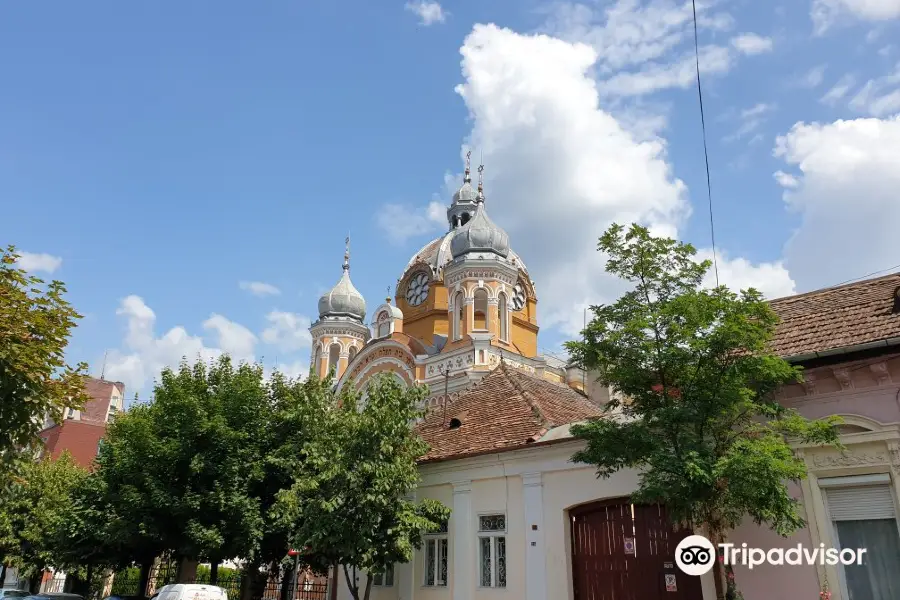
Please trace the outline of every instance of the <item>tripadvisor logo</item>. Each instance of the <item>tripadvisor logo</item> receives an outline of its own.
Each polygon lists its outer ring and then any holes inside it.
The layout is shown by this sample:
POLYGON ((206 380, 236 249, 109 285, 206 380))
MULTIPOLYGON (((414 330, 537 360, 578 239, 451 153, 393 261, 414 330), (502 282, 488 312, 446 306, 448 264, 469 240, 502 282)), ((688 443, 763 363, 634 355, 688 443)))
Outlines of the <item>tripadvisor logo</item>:
POLYGON ((699 576, 711 571, 716 556, 720 554, 725 565, 742 565, 750 569, 765 564, 776 566, 791 565, 862 565, 867 549, 846 549, 826 548, 823 543, 816 548, 806 548, 799 544, 790 548, 774 548, 767 551, 759 548, 751 548, 745 543, 738 547, 731 543, 719 544, 719 553, 716 548, 706 537, 698 535, 690 535, 680 542, 675 550, 675 561, 680 570, 689 575, 699 576))

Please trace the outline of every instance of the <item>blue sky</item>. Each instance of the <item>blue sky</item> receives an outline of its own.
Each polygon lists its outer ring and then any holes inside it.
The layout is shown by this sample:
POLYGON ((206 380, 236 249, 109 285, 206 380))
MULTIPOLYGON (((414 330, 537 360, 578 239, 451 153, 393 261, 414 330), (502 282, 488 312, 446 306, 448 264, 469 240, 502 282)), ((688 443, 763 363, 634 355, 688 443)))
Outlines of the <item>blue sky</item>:
MULTIPOLYGON (((310 351, 305 328, 315 316, 317 296, 338 280, 346 233, 352 236, 352 278, 374 309, 414 252, 443 230, 441 210, 459 177, 466 143, 485 158, 488 208, 537 279, 545 348, 552 350, 576 331, 585 305, 614 298, 620 287, 604 274, 594 242, 609 222, 637 219, 709 249, 709 230, 701 136, 686 5, 662 0, 566 3, 506 1, 425 3, 285 1, 267 2, 107 3, 0 3, 0 202, 0 240, 30 254, 24 263, 40 275, 65 280, 73 303, 85 315, 69 348, 71 360, 87 360, 96 374, 107 352, 107 373, 144 392, 162 365, 176 362, 181 353, 211 355, 222 350, 302 373, 310 351)), ((787 6, 723 0, 698 5, 704 91, 720 274, 730 286, 756 285, 772 297, 837 283, 900 263, 893 230, 900 213, 894 192, 900 179, 900 8, 897 0, 804 0, 787 6)))

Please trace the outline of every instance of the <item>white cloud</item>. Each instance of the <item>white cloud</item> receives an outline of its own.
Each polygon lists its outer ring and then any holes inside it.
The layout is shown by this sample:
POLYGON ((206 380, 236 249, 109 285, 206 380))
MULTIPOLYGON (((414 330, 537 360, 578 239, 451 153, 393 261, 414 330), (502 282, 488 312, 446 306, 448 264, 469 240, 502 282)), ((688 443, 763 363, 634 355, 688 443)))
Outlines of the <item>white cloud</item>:
POLYGON ((23 269, 30 272, 44 272, 51 274, 57 270, 62 264, 62 258, 45 253, 33 253, 18 251, 16 252, 20 255, 17 261, 18 266, 23 269))
MULTIPOLYGON (((210 360, 222 355, 223 348, 206 346, 201 337, 191 335, 181 326, 174 327, 160 337, 156 336, 155 330, 156 314, 138 295, 130 295, 122 300, 116 314, 126 319, 127 331, 124 343, 125 350, 110 350, 106 363, 106 375, 107 379, 123 381, 129 389, 140 390, 161 372, 164 367, 176 367, 185 356, 188 360, 210 360)), ((212 315, 204 326, 218 336, 220 342, 224 342, 234 348, 246 350, 247 339, 241 335, 241 327, 218 315, 212 315)))
POLYGON ((823 64, 812 68, 801 77, 799 83, 800 87, 803 87, 811 89, 819 86, 823 83, 825 72, 828 66, 823 64))
POLYGON ((734 48, 745 55, 751 56, 773 51, 773 42, 771 38, 761 36, 754 33, 743 33, 731 39, 731 43, 734 48))
POLYGON ((256 336, 247 328, 220 315, 214 314, 203 323, 203 327, 216 335, 216 341, 220 349, 235 359, 250 361, 254 359, 254 351, 257 340, 256 336))
MULTIPOLYGON (((788 271, 782 261, 754 264, 743 258, 731 258, 726 254, 720 251, 716 254, 718 271, 719 283, 726 286, 735 291, 745 290, 752 287, 761 292, 766 298, 771 299, 792 295, 796 293, 796 286, 788 271)), ((711 287, 715 285, 715 268, 710 268, 704 280, 704 286, 711 287)), ((713 260, 712 250, 707 249, 701 249, 696 256, 701 260, 713 260)))
MULTIPOLYGON (((568 42, 543 35, 523 35, 491 25, 476 25, 462 47, 464 84, 457 86, 474 122, 466 143, 484 152, 486 183, 486 205, 493 219, 508 231, 513 247, 523 257, 537 286, 542 327, 555 327, 566 335, 574 335, 582 328, 583 310, 587 305, 615 299, 623 289, 622 282, 604 273, 605 259, 596 249, 597 239, 612 221, 625 224, 637 221, 649 225, 656 234, 675 236, 690 212, 685 185, 673 175, 667 158, 665 141, 656 136, 637 137, 601 106, 594 69, 597 52, 585 44, 568 42)), ((750 264, 741 273, 750 281, 750 264)), ((764 264, 763 268, 774 273, 774 268, 764 264)))
POLYGON ((851 74, 846 74, 831 88, 824 94, 820 100, 822 102, 829 105, 833 105, 845 97, 855 83, 855 77, 851 74))
MULTIPOLYGON (((740 124, 737 130, 723 139, 726 141, 735 141, 755 133, 766 121, 771 113, 777 108, 776 105, 769 103, 758 103, 752 107, 741 111, 739 117, 740 124)), ((751 138, 751 142, 756 141, 761 141, 762 135, 757 133, 751 138)))
POLYGON ((253 281, 241 281, 239 284, 240 289, 247 291, 256 296, 263 297, 273 295, 281 295, 281 290, 275 286, 269 283, 253 281))
POLYGON ((773 175, 775 179, 778 184, 785 188, 792 189, 796 189, 799 185, 799 181, 794 175, 778 170, 773 175))
POLYGON ((863 88, 849 101, 849 107, 858 112, 873 116, 880 117, 900 113, 900 64, 898 64, 893 73, 885 76, 867 81, 863 88))
POLYGON ((798 123, 786 134, 777 138, 774 155, 799 170, 800 185, 784 190, 784 200, 789 208, 799 213, 802 222, 785 247, 785 263, 802 291, 830 285, 889 267, 897 263, 896 242, 896 225, 900 220, 900 207, 895 192, 900 188, 900 154, 896 150, 900 145, 900 117, 882 119, 868 118, 841 120, 828 124, 798 123))
POLYGON ((895 0, 813 0, 811 7, 811 15, 815 33, 820 35, 824 33, 844 17, 851 16, 857 19, 872 22, 885 21, 900 18, 900 3, 895 0))
MULTIPOLYGON (((690 2, 678 3, 672 0, 618 0, 610 5, 564 2, 555 5, 543 30, 563 40, 588 44, 596 50, 598 59, 594 67, 602 78, 598 88, 605 95, 630 97, 650 94, 664 89, 688 87, 696 80, 696 67, 693 44, 693 22, 690 2)), ((720 75, 730 70, 739 54, 759 53, 770 40, 748 33, 739 35, 733 42, 735 47, 708 45, 700 49, 700 65, 703 76, 720 75)), ((697 4, 698 29, 716 32, 729 31, 733 25, 733 18, 726 12, 717 9, 717 2, 697 4)))
POLYGON ((410 238, 432 233, 446 226, 447 222, 446 213, 446 206, 439 201, 435 200, 422 209, 413 206, 396 204, 387 204, 382 206, 376 215, 376 224, 387 236, 389 241, 399 245, 404 243, 410 238))
POLYGON ((429 26, 435 23, 441 23, 445 21, 448 13, 444 10, 438 2, 432 1, 419 0, 418 2, 408 2, 405 6, 406 9, 416 14, 420 19, 420 25, 429 26))
POLYGON ((281 350, 290 352, 310 348, 312 340, 309 331, 311 323, 308 317, 294 313, 279 311, 272 311, 265 316, 270 325, 261 334, 262 339, 265 343, 273 345, 281 350))

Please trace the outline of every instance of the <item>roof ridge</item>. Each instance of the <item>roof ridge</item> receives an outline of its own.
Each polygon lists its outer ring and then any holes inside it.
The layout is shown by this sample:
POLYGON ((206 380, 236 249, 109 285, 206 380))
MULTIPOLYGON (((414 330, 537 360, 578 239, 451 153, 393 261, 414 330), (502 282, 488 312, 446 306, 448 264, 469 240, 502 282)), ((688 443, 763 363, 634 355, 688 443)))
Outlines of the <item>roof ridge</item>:
POLYGON ((510 383, 528 404, 533 414, 537 417, 542 428, 547 429, 553 427, 553 423, 548 420, 537 403, 532 397, 531 393, 523 388, 519 382, 512 377, 510 371, 502 359, 498 368, 502 369, 502 373, 510 383))
POLYGON ((802 293, 772 299, 767 302, 773 303, 791 300, 813 296, 836 290, 877 282, 891 278, 900 276, 900 272, 895 272, 873 278, 860 280, 817 289, 802 293))

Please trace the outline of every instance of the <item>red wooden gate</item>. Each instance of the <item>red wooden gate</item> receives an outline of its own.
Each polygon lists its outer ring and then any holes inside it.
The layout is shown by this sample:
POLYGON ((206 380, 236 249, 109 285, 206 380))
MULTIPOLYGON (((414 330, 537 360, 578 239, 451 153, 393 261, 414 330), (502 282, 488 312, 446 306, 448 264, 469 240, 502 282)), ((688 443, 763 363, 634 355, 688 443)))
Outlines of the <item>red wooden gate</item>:
POLYGON ((619 498, 578 507, 570 511, 572 528, 574 600, 702 600, 700 578, 682 573, 674 564, 674 552, 679 541, 691 533, 686 531, 675 532, 667 519, 664 507, 657 505, 632 505, 629 500, 619 498))

